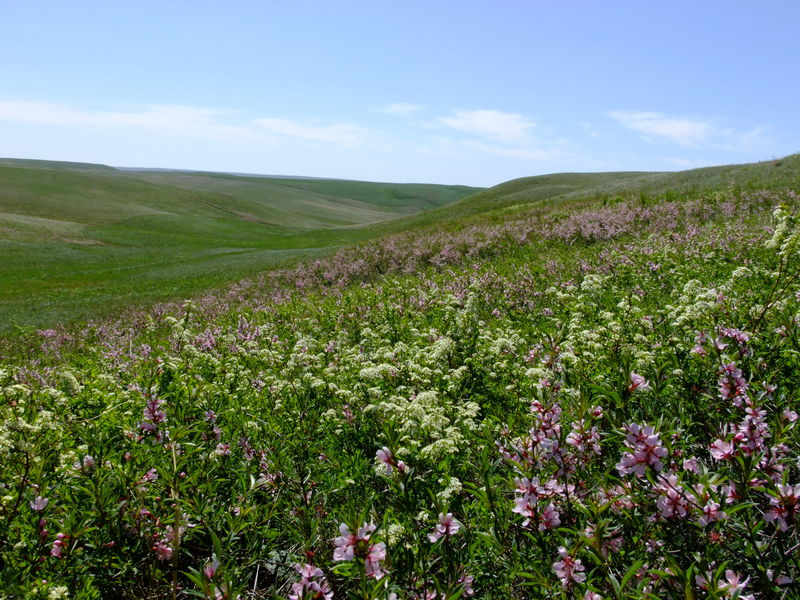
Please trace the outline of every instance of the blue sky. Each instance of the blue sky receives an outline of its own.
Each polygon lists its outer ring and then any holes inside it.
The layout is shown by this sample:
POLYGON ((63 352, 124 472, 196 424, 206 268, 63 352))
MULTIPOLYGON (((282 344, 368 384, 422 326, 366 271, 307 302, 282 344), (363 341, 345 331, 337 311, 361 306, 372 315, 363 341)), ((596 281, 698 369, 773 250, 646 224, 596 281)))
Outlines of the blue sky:
POLYGON ((769 159, 800 151, 800 46, 797 35, 800 1, 588 2, 436 0, 148 2, 0 0, 3 15, 0 32, 0 156, 96 162, 118 166, 181 168, 390 181, 492 185, 516 177, 563 171, 668 170, 769 159))

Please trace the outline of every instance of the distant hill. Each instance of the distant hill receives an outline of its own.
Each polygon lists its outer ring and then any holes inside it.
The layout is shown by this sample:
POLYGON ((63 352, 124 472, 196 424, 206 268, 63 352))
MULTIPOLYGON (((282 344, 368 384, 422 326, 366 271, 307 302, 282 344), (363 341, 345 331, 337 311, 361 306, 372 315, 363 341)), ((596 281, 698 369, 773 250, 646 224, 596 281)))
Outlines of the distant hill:
POLYGON ((185 295, 266 269, 277 263, 368 237, 376 224, 455 202, 480 189, 463 186, 379 183, 339 180, 273 178, 200 172, 120 170, 103 165, 0 158, 0 323, 0 330, 15 324, 45 324, 60 319, 81 318, 123 305, 185 295))
POLYGON ((711 167, 674 172, 561 173, 521 178, 506 182, 479 192, 460 201, 425 214, 424 219, 451 219, 545 202, 558 202, 571 199, 619 195, 695 192, 711 189, 727 188, 750 189, 797 189, 800 185, 800 153, 783 158, 762 162, 711 167))

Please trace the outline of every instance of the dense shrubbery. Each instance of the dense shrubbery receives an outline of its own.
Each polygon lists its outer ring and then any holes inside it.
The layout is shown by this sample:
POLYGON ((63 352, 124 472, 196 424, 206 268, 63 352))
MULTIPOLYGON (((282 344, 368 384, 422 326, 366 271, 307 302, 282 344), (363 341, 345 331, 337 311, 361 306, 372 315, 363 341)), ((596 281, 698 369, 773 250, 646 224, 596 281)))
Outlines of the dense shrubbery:
POLYGON ((794 194, 719 194, 681 201, 590 203, 536 211, 510 220, 415 236, 398 236, 185 303, 87 326, 83 331, 39 331, 37 348, 18 346, 0 367, 0 532, 0 577, 9 597, 54 598, 134 597, 435 598, 785 598, 797 596, 800 492, 796 391, 800 382, 800 262, 794 194))

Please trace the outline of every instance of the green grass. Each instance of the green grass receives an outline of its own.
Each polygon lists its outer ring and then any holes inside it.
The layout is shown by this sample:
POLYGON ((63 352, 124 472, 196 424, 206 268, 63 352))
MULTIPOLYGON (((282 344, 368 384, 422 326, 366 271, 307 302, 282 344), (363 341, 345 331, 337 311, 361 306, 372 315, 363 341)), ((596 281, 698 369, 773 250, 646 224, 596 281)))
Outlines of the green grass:
POLYGON ((469 187, 254 177, 209 173, 116 170, 102 165, 2 159, 0 163, 0 318, 0 332, 23 326, 45 327, 60 321, 82 320, 132 305, 185 296, 301 258, 322 254, 332 248, 371 236, 372 225, 456 201, 476 191, 469 187))
POLYGON ((515 179, 484 190, 455 203, 394 221, 383 228, 388 232, 473 218, 481 219, 494 217, 501 218, 504 214, 538 205, 557 203, 571 200, 633 195, 643 197, 667 193, 676 195, 700 193, 704 191, 729 188, 741 190, 773 190, 800 189, 800 153, 783 158, 762 162, 711 167, 675 172, 559 173, 515 179))
POLYGON ((776 160, 674 172, 563 173, 516 179, 485 190, 463 186, 377 183, 355 181, 283 178, 186 171, 122 170, 95 164, 0 159, 0 332, 28 326, 45 327, 60 322, 80 321, 125 307, 185 296, 309 256, 319 256, 339 246, 420 227, 458 227, 461 222, 500 219, 513 212, 574 199, 695 193, 720 188, 784 190, 800 188, 800 154, 776 160))

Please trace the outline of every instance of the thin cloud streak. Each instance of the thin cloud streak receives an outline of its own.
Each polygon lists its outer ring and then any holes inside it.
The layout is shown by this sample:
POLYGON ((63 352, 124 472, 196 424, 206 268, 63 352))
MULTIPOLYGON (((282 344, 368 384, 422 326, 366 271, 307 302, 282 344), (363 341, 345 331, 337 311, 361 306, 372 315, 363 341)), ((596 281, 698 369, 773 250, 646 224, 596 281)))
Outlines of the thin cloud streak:
POLYGON ((403 116, 410 116, 422 110, 421 106, 414 104, 402 102, 389 104, 375 110, 375 112, 392 115, 403 116))
POLYGON ((607 113, 608 116, 627 128, 641 134, 646 141, 653 143, 654 139, 665 139, 686 147, 695 149, 714 148, 732 151, 762 151, 772 143, 766 135, 766 128, 758 127, 746 132, 739 132, 717 126, 712 120, 679 116, 671 116, 656 112, 615 110, 607 113))
POLYGON ((251 128, 219 122, 220 117, 231 113, 224 111, 187 106, 165 105, 155 105, 138 112, 129 112, 81 109, 61 104, 37 102, 0 102, 0 120, 21 123, 84 128, 95 130, 108 130, 121 128, 143 130, 160 134, 228 140, 247 139, 253 137, 254 133, 251 128))
POLYGON ((330 143, 348 148, 358 148, 369 144, 373 133, 368 130, 358 126, 347 124, 319 125, 310 125, 287 119, 277 118, 263 118, 254 120, 257 125, 270 133, 308 141, 330 143))
POLYGON ((528 141, 530 130, 536 127, 535 123, 523 115, 487 109, 477 110, 457 110, 452 116, 440 117, 438 123, 462 132, 480 137, 488 138, 506 143, 520 143, 528 141))

